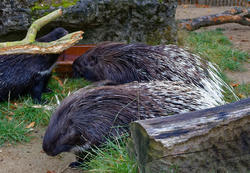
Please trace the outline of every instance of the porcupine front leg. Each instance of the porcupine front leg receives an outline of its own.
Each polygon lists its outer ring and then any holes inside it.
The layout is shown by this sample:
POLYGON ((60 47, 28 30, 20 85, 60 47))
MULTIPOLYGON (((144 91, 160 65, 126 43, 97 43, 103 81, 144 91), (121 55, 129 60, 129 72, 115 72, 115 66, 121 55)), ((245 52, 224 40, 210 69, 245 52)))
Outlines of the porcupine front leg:
POLYGON ((53 93, 53 90, 49 88, 47 88, 47 84, 48 84, 50 77, 51 79, 52 74, 49 74, 44 81, 44 84, 43 93, 53 93))
POLYGON ((34 103, 39 104, 46 104, 47 102, 47 100, 42 100, 42 93, 43 93, 45 88, 46 88, 47 83, 46 81, 48 80, 49 76, 42 76, 38 81, 37 79, 33 86, 30 90, 30 94, 32 98, 34 103))
POLYGON ((69 164, 69 167, 73 169, 76 169, 80 167, 84 167, 84 163, 88 162, 90 161, 90 157, 89 153, 85 152, 83 153, 82 153, 76 156, 76 161, 69 164))

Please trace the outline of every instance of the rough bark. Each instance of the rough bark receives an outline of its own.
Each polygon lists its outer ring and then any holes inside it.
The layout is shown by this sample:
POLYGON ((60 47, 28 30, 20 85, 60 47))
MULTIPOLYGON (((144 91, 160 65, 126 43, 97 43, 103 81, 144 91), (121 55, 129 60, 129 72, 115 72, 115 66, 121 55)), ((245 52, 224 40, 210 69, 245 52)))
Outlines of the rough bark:
POLYGON ((23 40, 19 41, 0 43, 0 55, 15 54, 26 54, 24 53, 31 54, 37 54, 56 53, 60 53, 62 52, 79 41, 82 37, 83 32, 81 31, 75 32, 67 35, 55 41, 47 43, 36 42, 35 39, 38 31, 45 25, 59 17, 62 16, 62 11, 63 10, 59 9, 39 19, 34 22, 33 23, 28 30, 26 37, 23 40))
POLYGON ((243 25, 250 26, 250 9, 246 9, 235 7, 234 8, 228 11, 226 11, 220 14, 217 14, 190 19, 182 19, 178 20, 178 24, 180 28, 184 29, 189 30, 189 31, 198 29, 201 27, 215 25, 223 24, 228 23, 237 23, 243 25))
POLYGON ((234 103, 209 109, 171 116, 138 121, 134 122, 130 124, 131 135, 137 156, 142 172, 164 172, 174 168, 178 170, 177 172, 248 172, 250 169, 250 165, 249 161, 250 157, 250 104, 250 98, 248 98, 234 103))

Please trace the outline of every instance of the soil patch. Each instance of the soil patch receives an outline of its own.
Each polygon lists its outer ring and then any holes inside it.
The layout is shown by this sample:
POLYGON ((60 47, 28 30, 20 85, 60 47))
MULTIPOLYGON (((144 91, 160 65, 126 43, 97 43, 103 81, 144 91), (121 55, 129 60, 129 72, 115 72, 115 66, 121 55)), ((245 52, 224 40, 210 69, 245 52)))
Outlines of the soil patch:
MULTIPOLYGON (((77 173, 82 171, 69 169, 64 170, 68 164, 75 160, 75 156, 69 153, 63 153, 56 157, 51 157, 42 152, 42 138, 46 129, 41 129, 43 130, 36 131, 32 134, 37 137, 29 143, 25 144, 19 144, 16 146, 6 146, 0 148, 0 173, 50 173, 60 172, 69 173, 77 173)), ((224 34, 229 37, 236 47, 242 50, 250 51, 250 42, 241 40, 250 40, 250 27, 232 23, 233 24, 227 24, 205 27, 199 30, 221 28, 225 28, 224 34)), ((177 9, 176 14, 176 19, 191 18, 224 12, 225 11, 231 9, 231 7, 222 7, 202 8, 198 8, 194 6, 190 6, 186 8, 180 5, 177 9)), ((247 71, 242 73, 228 73, 229 76, 237 82, 241 82, 250 83, 250 78, 247 77, 250 76, 250 64, 246 64, 245 67, 247 71)))
POLYGON ((75 156, 70 153, 63 153, 55 157, 52 157, 45 154, 42 149, 42 139, 45 132, 45 129, 41 130, 34 130, 33 136, 36 137, 29 143, 23 144, 19 144, 15 146, 6 146, 0 148, 0 173, 58 173, 63 171, 65 173, 80 173, 80 170, 73 170, 67 167, 67 165, 75 160, 75 156))

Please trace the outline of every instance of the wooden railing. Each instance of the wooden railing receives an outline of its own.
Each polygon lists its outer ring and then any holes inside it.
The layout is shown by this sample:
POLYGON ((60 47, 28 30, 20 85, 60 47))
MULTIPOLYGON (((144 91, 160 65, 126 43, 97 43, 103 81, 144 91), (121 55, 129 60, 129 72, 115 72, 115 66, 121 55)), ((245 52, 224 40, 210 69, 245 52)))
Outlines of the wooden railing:
POLYGON ((199 5, 216 6, 234 6, 245 7, 249 7, 250 1, 250 0, 179 0, 178 3, 180 5, 188 4, 193 5, 199 5))

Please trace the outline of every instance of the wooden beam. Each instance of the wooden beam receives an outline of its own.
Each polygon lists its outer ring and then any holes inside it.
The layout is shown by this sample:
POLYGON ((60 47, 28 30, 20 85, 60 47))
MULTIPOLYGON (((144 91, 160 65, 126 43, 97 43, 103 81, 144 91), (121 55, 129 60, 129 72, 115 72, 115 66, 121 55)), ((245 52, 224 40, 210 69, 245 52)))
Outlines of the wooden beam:
POLYGON ((167 172, 174 169, 178 172, 245 172, 250 171, 250 98, 249 98, 226 105, 199 111, 176 115, 132 122, 130 125, 131 135, 136 153, 142 172, 167 172))

